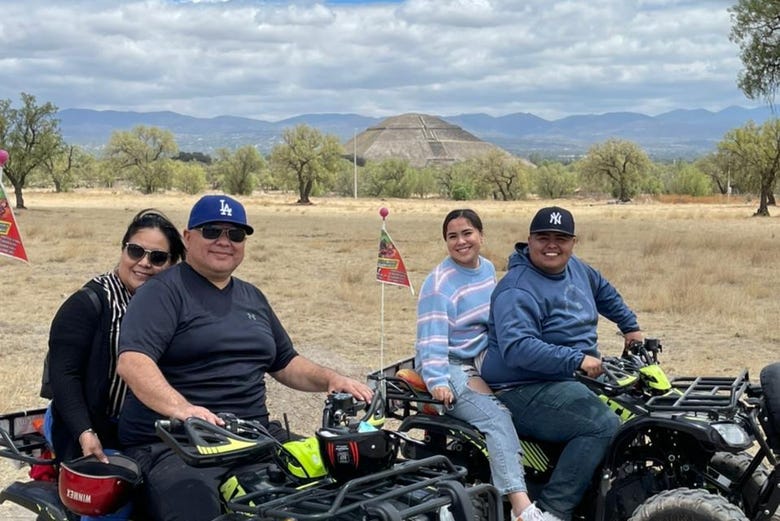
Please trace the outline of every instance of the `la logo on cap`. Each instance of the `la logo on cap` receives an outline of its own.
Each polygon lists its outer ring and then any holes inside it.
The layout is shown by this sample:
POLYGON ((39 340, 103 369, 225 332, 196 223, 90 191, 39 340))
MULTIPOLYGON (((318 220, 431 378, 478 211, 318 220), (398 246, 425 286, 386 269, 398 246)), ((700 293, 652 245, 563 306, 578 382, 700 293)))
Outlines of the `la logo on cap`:
POLYGON ((224 199, 220 199, 220 214, 224 216, 232 216, 232 208, 226 203, 224 199))

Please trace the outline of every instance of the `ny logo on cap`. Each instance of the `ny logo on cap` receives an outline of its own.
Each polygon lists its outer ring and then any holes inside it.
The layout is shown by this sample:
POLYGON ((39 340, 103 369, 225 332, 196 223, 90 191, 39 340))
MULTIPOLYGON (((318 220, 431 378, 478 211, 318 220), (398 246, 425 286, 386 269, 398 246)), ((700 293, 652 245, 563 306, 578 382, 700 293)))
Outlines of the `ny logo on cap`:
POLYGON ((559 212, 554 212, 550 214, 550 224, 552 224, 560 226, 562 222, 562 214, 559 212))
POLYGON ((220 207, 220 214, 224 216, 232 216, 232 208, 226 203, 224 199, 220 199, 221 206, 220 207))

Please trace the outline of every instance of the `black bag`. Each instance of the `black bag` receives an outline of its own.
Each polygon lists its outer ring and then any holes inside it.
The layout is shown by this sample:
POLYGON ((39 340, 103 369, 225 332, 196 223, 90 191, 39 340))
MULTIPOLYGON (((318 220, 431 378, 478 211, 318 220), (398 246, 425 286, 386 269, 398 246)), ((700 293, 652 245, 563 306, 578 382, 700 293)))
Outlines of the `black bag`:
MULTIPOLYGON (((53 395, 51 387, 49 363, 49 353, 47 352, 44 361, 41 383, 40 396, 47 399, 52 399, 53 395)), ((83 286, 79 291, 85 292, 89 297, 98 315, 102 312, 102 304, 96 292, 88 286, 83 286)))

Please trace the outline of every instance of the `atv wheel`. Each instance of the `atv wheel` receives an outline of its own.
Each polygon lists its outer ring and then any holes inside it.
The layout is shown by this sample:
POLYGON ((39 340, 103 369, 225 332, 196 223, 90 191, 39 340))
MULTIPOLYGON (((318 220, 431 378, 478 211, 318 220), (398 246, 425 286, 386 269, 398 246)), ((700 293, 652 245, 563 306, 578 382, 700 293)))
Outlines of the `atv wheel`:
MULTIPOLYGON (((748 468, 752 460, 751 455, 744 453, 733 454, 724 452, 718 452, 713 457, 710 462, 709 466, 727 478, 732 481, 739 479, 748 468)), ((762 464, 755 471, 745 484, 745 488, 742 494, 742 499, 745 505, 749 507, 747 511, 754 511, 756 500, 762 486, 768 477, 769 472, 762 464)), ((770 518, 770 521, 780 521, 780 510, 770 518)))
POLYGON ((678 488, 662 492, 650 498, 638 507, 629 521, 747 521, 746 517, 740 509, 722 497, 699 489, 678 488))

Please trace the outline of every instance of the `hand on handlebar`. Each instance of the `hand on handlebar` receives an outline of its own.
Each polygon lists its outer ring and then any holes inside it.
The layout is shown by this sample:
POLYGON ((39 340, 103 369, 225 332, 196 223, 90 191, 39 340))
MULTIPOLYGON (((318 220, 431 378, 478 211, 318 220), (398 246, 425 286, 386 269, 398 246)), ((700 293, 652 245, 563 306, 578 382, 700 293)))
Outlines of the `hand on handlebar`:
POLYGON ((626 333, 622 336, 624 336, 624 344, 627 349, 633 342, 638 342, 642 343, 644 339, 644 336, 641 331, 635 331, 633 332, 626 333))
POLYGON ((602 362, 600 358, 594 357, 589 355, 585 355, 580 365, 580 369, 590 378, 596 378, 602 374, 603 372, 602 362))
POLYGON ((354 379, 339 375, 329 381, 328 390, 330 393, 339 392, 349 393, 359 400, 367 403, 371 402, 373 395, 373 390, 367 385, 354 379))
POLYGON ((224 420, 219 416, 208 409, 203 407, 190 404, 177 412, 172 418, 183 421, 192 417, 196 417, 218 426, 224 426, 225 424, 224 420))

